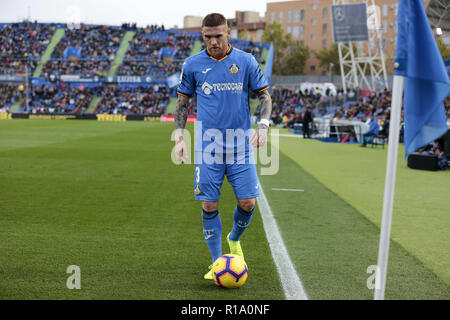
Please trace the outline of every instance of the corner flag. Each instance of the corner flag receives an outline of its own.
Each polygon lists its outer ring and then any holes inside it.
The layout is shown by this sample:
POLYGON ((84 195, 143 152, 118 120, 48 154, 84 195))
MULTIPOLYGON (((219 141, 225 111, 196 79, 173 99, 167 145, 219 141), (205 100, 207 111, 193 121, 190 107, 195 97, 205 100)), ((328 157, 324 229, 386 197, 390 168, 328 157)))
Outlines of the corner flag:
POLYGON ((450 81, 426 16, 422 0, 400 0, 397 18, 398 29, 397 38, 396 57, 394 61, 394 73, 391 109, 390 133, 388 151, 382 218, 380 232, 380 240, 374 297, 375 301, 384 299, 385 290, 394 198, 397 158, 399 141, 399 133, 402 98, 404 94, 405 146, 405 152, 406 156, 443 135, 447 130, 446 119, 443 106, 443 101, 450 92, 450 81))
POLYGON ((443 135, 447 130, 446 119, 443 101, 450 93, 450 80, 427 18, 423 4, 421 0, 400 0, 398 9, 397 22, 398 26, 395 65, 394 75, 405 76, 404 93, 405 148, 406 156, 443 135))

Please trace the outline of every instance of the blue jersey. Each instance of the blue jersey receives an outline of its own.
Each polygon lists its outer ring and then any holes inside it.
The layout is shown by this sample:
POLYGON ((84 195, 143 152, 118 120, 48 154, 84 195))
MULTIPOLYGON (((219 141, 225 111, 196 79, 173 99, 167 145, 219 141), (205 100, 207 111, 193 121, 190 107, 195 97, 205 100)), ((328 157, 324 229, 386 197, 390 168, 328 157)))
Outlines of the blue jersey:
MULTIPOLYGON (((249 131, 251 127, 249 100, 249 91, 260 92, 269 88, 268 82, 254 57, 250 54, 230 46, 226 55, 221 59, 214 59, 205 49, 193 56, 186 59, 181 74, 181 81, 177 89, 178 94, 191 97, 195 92, 197 99, 197 129, 195 143, 195 151, 202 151, 210 142, 207 136, 205 142, 205 133, 217 131, 222 133, 224 153, 234 149, 236 153, 236 141, 226 141, 226 129, 249 131)), ((246 150, 248 147, 248 139, 245 139, 246 150)), ((216 140, 219 146, 222 144, 216 140)))

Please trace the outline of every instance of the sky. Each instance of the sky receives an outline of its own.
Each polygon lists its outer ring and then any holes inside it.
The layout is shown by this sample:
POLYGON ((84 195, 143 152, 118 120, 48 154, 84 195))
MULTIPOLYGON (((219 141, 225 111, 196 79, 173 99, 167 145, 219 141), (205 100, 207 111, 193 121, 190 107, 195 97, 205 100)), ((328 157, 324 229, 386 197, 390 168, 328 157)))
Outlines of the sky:
POLYGON ((183 27, 183 17, 187 15, 196 16, 204 16, 209 13, 214 12, 222 13, 228 18, 235 18, 235 11, 258 11, 261 17, 265 15, 267 0, 227 0, 223 1, 179 0, 62 0, 0 0, 0 22, 17 22, 29 17, 31 21, 46 22, 79 22, 91 24, 120 25, 125 22, 135 22, 141 27, 152 24, 163 25, 167 28, 171 28, 175 26, 183 27))

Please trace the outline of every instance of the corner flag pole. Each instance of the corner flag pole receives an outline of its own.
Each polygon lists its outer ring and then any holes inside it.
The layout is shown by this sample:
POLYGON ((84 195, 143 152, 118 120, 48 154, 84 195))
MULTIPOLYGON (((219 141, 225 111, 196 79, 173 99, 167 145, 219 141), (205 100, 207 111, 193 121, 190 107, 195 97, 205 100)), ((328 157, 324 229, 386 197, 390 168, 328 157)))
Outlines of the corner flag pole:
POLYGON ((400 121, 404 83, 404 76, 395 75, 393 81, 393 87, 391 107, 389 132, 390 134, 388 148, 388 152, 386 173, 384 194, 383 209, 381 227, 379 247, 377 267, 375 281, 375 287, 374 300, 383 300, 384 296, 386 281, 389 247, 391 228, 392 214, 394 199, 396 172, 399 139, 400 121))
POLYGON ((394 197, 399 128, 403 91, 405 91, 404 97, 405 113, 405 158, 412 152, 442 136, 448 130, 443 101, 450 93, 450 81, 428 19, 422 0, 399 0, 398 5, 397 24, 398 28, 394 66, 394 78, 391 109, 390 136, 387 165, 379 251, 375 280, 375 300, 384 299, 392 215, 393 201, 394 197))

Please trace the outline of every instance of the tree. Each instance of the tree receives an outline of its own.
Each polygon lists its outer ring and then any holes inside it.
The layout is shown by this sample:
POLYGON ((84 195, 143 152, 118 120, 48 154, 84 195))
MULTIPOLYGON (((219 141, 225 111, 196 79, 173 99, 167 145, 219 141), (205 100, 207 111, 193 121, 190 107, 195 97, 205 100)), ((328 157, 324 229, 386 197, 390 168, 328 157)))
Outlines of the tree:
POLYGON ((273 66, 274 74, 281 74, 282 67, 285 54, 285 50, 293 44, 292 38, 290 34, 284 34, 284 31, 281 25, 275 21, 274 22, 266 26, 262 38, 262 42, 269 43, 273 44, 274 48, 274 57, 273 66))
POLYGON ((315 56, 319 61, 319 67, 320 67, 324 70, 329 70, 329 67, 330 63, 333 63, 332 72, 334 74, 339 74, 340 72, 340 65, 338 44, 334 43, 328 48, 324 48, 317 52, 315 52, 315 56))
POLYGON ((238 36, 238 38, 242 40, 249 41, 251 40, 251 36, 249 31, 246 29, 239 31, 238 36))
MULTIPOLYGON (((329 72, 330 63, 333 63, 332 74, 340 74, 340 65, 339 52, 339 48, 337 43, 333 43, 329 48, 324 48, 314 54, 319 61, 319 67, 329 72)), ((353 49, 353 52, 357 53, 357 46, 354 42, 352 45, 353 49)), ((342 54, 343 58, 348 53, 348 49, 344 48, 342 54)), ((344 72, 349 72, 349 66, 344 66, 344 72)), ((369 68, 366 68, 366 75, 370 74, 369 68)))
POLYGON ((436 41, 439 49, 444 61, 450 58, 450 50, 443 41, 441 37, 437 37, 436 41))
POLYGON ((308 46, 303 46, 297 43, 293 43, 290 47, 286 49, 286 54, 283 61, 281 68, 281 75, 300 75, 304 74, 304 70, 306 63, 310 56, 310 51, 308 46))

